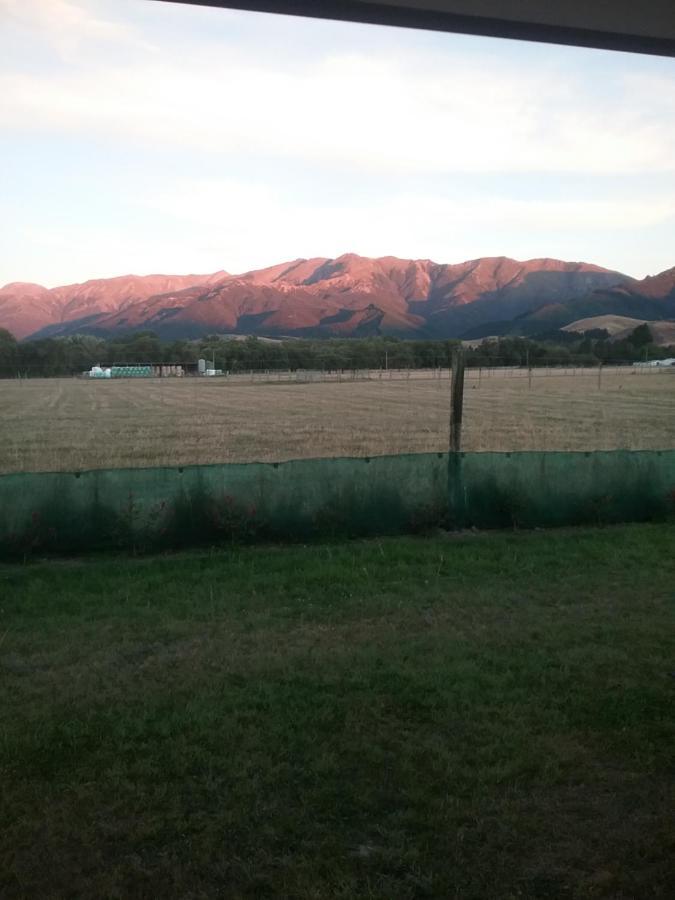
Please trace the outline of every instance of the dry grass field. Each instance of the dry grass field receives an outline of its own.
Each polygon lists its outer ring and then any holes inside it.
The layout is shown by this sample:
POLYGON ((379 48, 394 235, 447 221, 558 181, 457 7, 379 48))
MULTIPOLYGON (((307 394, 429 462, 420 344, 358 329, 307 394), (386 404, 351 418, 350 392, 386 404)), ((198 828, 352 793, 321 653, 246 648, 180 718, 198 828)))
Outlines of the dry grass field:
MULTIPOLYGON (((83 469, 109 467, 197 464, 231 461, 280 460, 304 457, 367 455, 447 449, 449 394, 448 374, 421 373, 328 382, 254 381, 248 376, 217 379, 165 379, 102 381, 71 379, 0 381, 0 472, 83 469)), ((566 374, 536 369, 530 382, 525 372, 467 373, 463 445, 466 450, 514 450, 537 449, 580 450, 627 448, 660 449, 675 447, 675 371, 624 370, 603 372, 600 387, 596 371, 568 370, 566 374)))

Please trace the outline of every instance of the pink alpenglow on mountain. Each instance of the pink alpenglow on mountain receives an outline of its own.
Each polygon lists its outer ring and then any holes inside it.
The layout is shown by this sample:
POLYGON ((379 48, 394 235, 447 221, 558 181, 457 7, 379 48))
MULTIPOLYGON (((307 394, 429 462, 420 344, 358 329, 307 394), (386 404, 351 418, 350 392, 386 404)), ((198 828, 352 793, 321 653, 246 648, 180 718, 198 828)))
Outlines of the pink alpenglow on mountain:
POLYGON ((226 276, 225 271, 212 275, 184 275, 174 276, 160 275, 138 276, 133 275, 87 281, 83 283, 48 289, 36 284, 13 282, 0 289, 0 326, 8 329, 18 338, 25 338, 48 326, 64 326, 64 333, 72 333, 67 330, 68 323, 119 311, 154 295, 198 284, 208 284, 212 278, 218 279, 226 276))
POLYGON ((653 297, 670 295, 675 285, 675 269, 641 282, 592 264, 545 259, 522 262, 503 257, 478 259, 455 264, 438 264, 428 260, 404 260, 393 257, 369 258, 348 254, 335 258, 300 259, 233 276, 222 271, 207 275, 131 275, 48 289, 36 284, 12 283, 0 289, 0 325, 19 338, 86 333, 107 336, 130 330, 149 330, 166 339, 198 337, 210 333, 275 336, 342 337, 386 334, 404 337, 438 338, 459 337, 467 330, 493 322, 505 322, 550 303, 563 303, 601 290, 614 289, 653 297))

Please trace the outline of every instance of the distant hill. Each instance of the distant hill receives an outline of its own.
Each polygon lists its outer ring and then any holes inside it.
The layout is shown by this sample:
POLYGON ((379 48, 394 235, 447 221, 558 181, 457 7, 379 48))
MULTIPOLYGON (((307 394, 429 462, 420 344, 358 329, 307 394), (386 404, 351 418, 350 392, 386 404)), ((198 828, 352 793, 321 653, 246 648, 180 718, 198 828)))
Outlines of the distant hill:
POLYGON ((467 332, 463 337, 473 339, 490 335, 514 335, 531 336, 564 328, 580 321, 609 317, 613 319, 620 317, 635 320, 637 324, 675 319, 675 267, 662 273, 639 280, 626 278, 623 282, 612 287, 596 289, 575 298, 562 302, 546 303, 515 318, 510 322, 488 322, 467 332))
POLYGON ((542 308, 564 306, 573 298, 630 283, 626 275, 586 263, 539 259, 522 262, 502 257, 477 259, 455 264, 438 264, 428 260, 406 260, 393 257, 369 258, 347 253, 335 259, 324 258, 299 259, 239 275, 218 272, 211 275, 161 276, 125 276, 50 289, 38 285, 12 284, 0 289, 0 325, 21 338, 86 333, 107 336, 130 330, 152 330, 163 338, 194 338, 210 333, 249 334, 271 337, 354 337, 387 334, 403 337, 443 338, 460 337, 469 329, 496 322, 506 330, 515 317, 527 316, 542 308))
MULTIPOLYGON (((654 343, 658 346, 675 346, 675 321, 649 321, 648 324, 654 343)), ((634 329, 634 327, 621 331, 614 335, 614 339, 621 340, 628 337, 634 329)))
POLYGON ((562 330, 569 332, 583 333, 595 329, 605 329, 613 340, 622 340, 628 337, 639 325, 648 324, 654 343, 658 346, 675 346, 675 321, 666 320, 660 321, 635 319, 621 316, 599 316, 576 321, 565 326, 562 330))
POLYGON ((643 324, 646 321, 642 319, 635 319, 618 315, 604 315, 581 319, 564 326, 561 330, 568 332, 573 332, 582 334, 585 332, 598 329, 607 331, 610 336, 614 336, 627 332, 629 333, 637 327, 643 324))

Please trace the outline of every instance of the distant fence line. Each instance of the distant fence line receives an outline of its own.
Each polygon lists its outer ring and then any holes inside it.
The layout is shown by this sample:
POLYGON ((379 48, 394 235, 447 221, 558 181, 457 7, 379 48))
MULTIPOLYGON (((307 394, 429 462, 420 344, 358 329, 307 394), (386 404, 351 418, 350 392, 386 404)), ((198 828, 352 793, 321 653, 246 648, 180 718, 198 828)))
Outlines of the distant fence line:
MULTIPOLYGON (((233 381, 258 383, 283 382, 330 382, 406 380, 419 379, 449 381, 452 376, 451 368, 394 368, 384 369, 368 368, 331 371, 303 369, 294 371, 254 370, 247 372, 226 372, 223 376, 233 381)), ((528 377, 592 376, 596 378, 601 370, 601 375, 624 374, 675 374, 675 367, 640 367, 629 364, 579 367, 567 365, 541 367, 511 366, 478 366, 466 368, 466 379, 477 379, 495 377, 515 378, 528 377)))
MULTIPOLYGON (((293 369, 261 368, 226 370, 215 376, 199 375, 195 372, 186 372, 177 365, 152 366, 145 378, 176 378, 179 369, 185 380, 199 378, 209 380, 214 378, 239 382, 248 381, 252 383, 289 382, 332 382, 406 380, 414 379, 447 380, 451 379, 451 369, 447 367, 367 367, 361 366, 334 368, 297 368, 293 369)), ((466 378, 512 377, 591 376, 618 374, 652 375, 657 374, 675 374, 675 366, 646 365, 626 362, 575 364, 555 363, 524 365, 466 365, 466 378)), ((44 367, 28 367, 20 371, 0 370, 0 378, 11 380, 50 378, 89 378, 81 372, 65 374, 46 372, 44 367)), ((123 374, 113 379, 117 381, 125 379, 123 374)), ((90 379, 95 382, 105 379, 90 379)))

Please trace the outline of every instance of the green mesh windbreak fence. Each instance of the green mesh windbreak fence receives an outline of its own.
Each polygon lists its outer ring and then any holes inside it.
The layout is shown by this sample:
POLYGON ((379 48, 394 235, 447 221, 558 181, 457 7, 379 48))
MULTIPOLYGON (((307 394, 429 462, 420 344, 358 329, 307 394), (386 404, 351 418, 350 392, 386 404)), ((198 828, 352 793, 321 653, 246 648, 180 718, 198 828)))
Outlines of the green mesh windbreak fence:
POLYGON ((609 451, 603 452, 431 453, 365 458, 343 458, 166 468, 95 470, 78 473, 31 473, 0 476, 0 556, 18 557, 34 552, 75 552, 109 548, 146 550, 219 542, 223 540, 306 539, 316 536, 356 536, 421 531, 436 527, 533 527, 662 519, 675 514, 675 451, 609 451))
POLYGON ((675 512, 675 450, 661 451, 609 451, 575 452, 537 451, 505 453, 491 452, 458 454, 450 460, 449 485, 449 522, 456 527, 500 528, 505 527, 545 527, 582 524, 606 524, 635 521, 656 520, 670 516, 675 512))
POLYGON ((410 532, 446 523, 448 454, 431 453, 383 457, 300 460, 281 463, 228 464, 174 468, 146 468, 86 471, 81 473, 27 473, 0 476, 0 554, 14 556, 34 551, 78 552, 85 549, 175 547, 233 539, 303 539, 317 535, 352 536, 410 532))

